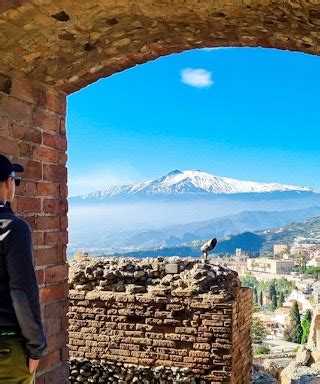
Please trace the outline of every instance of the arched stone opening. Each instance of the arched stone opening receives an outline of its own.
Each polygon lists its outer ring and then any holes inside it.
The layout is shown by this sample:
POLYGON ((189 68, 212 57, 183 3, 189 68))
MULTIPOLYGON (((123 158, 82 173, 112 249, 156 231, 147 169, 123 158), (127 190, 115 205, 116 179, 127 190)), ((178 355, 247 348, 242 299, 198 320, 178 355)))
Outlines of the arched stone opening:
POLYGON ((288 0, 281 2, 266 0, 172 1, 143 0, 139 2, 123 0, 93 0, 82 2, 67 0, 6 0, 1 2, 0 31, 0 151, 25 164, 27 172, 15 206, 18 213, 24 215, 32 225, 36 260, 44 316, 49 338, 48 354, 42 362, 38 383, 67 383, 67 285, 67 268, 65 254, 67 239, 67 184, 66 153, 67 145, 65 132, 66 96, 97 80, 138 64, 175 52, 204 47, 239 46, 258 46, 294 50, 314 54, 320 54, 320 3, 316 0, 288 0))

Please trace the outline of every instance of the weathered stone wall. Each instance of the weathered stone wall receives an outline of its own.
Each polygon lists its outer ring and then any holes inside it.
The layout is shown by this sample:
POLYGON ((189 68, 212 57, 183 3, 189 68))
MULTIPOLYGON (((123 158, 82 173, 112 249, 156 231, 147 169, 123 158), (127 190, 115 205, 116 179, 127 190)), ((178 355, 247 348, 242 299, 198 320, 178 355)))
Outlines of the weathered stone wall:
POLYGON ((105 0, 76 1, 71 0, 1 0, 0 9, 4 12, 0 16, 0 48, 1 52, 0 73, 7 73, 13 68, 20 68, 29 78, 37 79, 66 91, 71 92, 91 83, 98 79, 162 56, 195 48, 223 46, 259 46, 302 51, 315 54, 320 54, 320 4, 318 0, 206 0, 202 1, 194 0, 175 1, 169 0, 119 0, 115 1, 105 0))
MULTIPOLYGON (((251 289, 241 288, 236 283, 226 291, 226 279, 222 281, 220 287, 216 287, 214 283, 219 277, 232 275, 235 282, 237 280, 235 273, 222 269, 195 263, 182 262, 185 268, 181 273, 166 274, 174 277, 174 281, 179 281, 179 276, 189 275, 189 286, 177 288, 169 284, 165 286, 169 291, 163 291, 162 283, 166 276, 155 277, 145 293, 115 292, 117 284, 104 290, 106 285, 87 291, 74 289, 70 291, 69 333, 70 339, 70 353, 72 357, 84 358, 98 361, 100 365, 129 364, 154 367, 158 366, 184 368, 192 372, 190 378, 198 375, 209 383, 249 383, 251 376, 251 342, 250 335, 252 299, 251 301, 251 289), (207 293, 195 292, 196 285, 190 276, 199 281, 200 287, 204 280, 207 284, 207 293), (210 276, 215 269, 217 276, 210 276)), ((157 261, 149 261, 153 266, 153 271, 164 271, 166 262, 161 260, 156 269, 157 261)), ((87 269, 87 275, 94 276, 97 269, 90 265, 87 269)), ((130 269, 130 273, 125 272, 126 278, 134 277, 136 271, 130 269)), ((106 262, 108 271, 110 271, 110 264, 106 262)), ((75 370, 73 380, 79 372, 75 370)), ((95 263, 101 268, 101 261, 95 263)), ((136 268, 139 268, 139 262, 135 262, 136 268)), ((79 278, 79 268, 75 278, 79 278)), ((103 274, 98 274, 100 281, 103 274)), ((103 275, 108 276, 106 269, 103 275)), ((127 265, 122 261, 121 266, 127 265)))
POLYGON ((22 183, 17 189, 17 198, 13 207, 17 214, 21 215, 28 221, 32 228, 35 260, 38 280, 41 289, 40 295, 46 332, 48 339, 48 352, 41 362, 37 383, 65 383, 68 377, 67 330, 67 296, 68 288, 67 284, 68 268, 65 257, 65 249, 67 241, 67 201, 66 174, 65 101, 65 94, 36 82, 28 82, 18 73, 12 73, 11 76, 0 76, 0 152, 25 166, 22 183))

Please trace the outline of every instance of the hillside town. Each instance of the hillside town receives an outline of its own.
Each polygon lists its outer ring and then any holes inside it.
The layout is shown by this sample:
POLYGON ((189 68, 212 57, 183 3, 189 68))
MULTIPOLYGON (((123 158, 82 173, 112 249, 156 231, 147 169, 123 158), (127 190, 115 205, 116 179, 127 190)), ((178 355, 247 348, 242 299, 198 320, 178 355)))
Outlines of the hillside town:
POLYGON ((307 343, 310 331, 312 315, 315 311, 318 302, 319 288, 318 278, 320 274, 320 243, 319 239, 296 237, 292 243, 279 243, 273 245, 273 253, 267 253, 252 257, 238 248, 232 257, 218 257, 215 261, 222 265, 238 272, 243 285, 253 288, 254 311, 253 316, 253 326, 258 325, 257 342, 254 349, 256 356, 260 354, 271 354, 274 358, 281 357, 286 353, 292 356, 297 352, 299 345, 307 343), (290 335, 290 330, 294 327, 298 327, 301 331, 299 336, 290 335), (296 310, 299 324, 293 324, 293 314, 296 310))

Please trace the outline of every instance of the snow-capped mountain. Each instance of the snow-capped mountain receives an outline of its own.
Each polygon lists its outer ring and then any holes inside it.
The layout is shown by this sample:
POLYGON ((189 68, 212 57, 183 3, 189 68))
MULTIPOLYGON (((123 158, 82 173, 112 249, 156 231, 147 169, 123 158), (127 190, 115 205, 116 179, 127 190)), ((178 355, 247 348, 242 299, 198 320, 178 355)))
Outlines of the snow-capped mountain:
POLYGON ((75 198, 82 200, 104 200, 128 197, 146 197, 185 196, 193 196, 200 195, 204 196, 223 195, 248 194, 254 193, 291 192, 303 193, 301 192, 317 193, 312 188, 287 185, 276 183, 262 183, 249 181, 245 181, 217 176, 197 170, 191 170, 183 171, 175 170, 165 175, 155 179, 123 186, 114 186, 102 191, 95 192, 75 198))

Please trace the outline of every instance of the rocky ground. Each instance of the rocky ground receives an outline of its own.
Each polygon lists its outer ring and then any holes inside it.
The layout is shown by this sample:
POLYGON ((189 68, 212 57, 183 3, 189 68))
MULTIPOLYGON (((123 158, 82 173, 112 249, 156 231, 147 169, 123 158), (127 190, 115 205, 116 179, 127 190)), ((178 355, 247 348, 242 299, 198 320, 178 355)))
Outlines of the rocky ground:
POLYGON ((313 346, 307 346, 309 347, 302 346, 298 352, 295 359, 284 366, 280 361, 268 359, 265 360, 262 365, 255 365, 252 384, 268 383, 273 384, 320 384, 320 352, 316 350, 313 346))
POLYGON ((70 262, 69 284, 71 289, 84 290, 94 290, 134 293, 151 293, 154 295, 167 295, 174 291, 180 291, 186 293, 195 294, 208 293, 230 295, 240 284, 237 273, 221 266, 210 263, 205 264, 198 260, 192 259, 169 258, 145 259, 134 259, 111 257, 113 258, 92 258, 80 257, 70 262))
POLYGON ((153 367, 145 367, 128 364, 111 364, 105 363, 103 364, 97 361, 80 358, 71 358, 70 363, 70 383, 75 383, 80 382, 84 384, 91 383, 101 383, 124 384, 128 383, 145 384, 169 384, 173 383, 200 384, 208 384, 211 382, 202 377, 193 373, 190 369, 173 368, 168 368, 163 366, 153 367))

